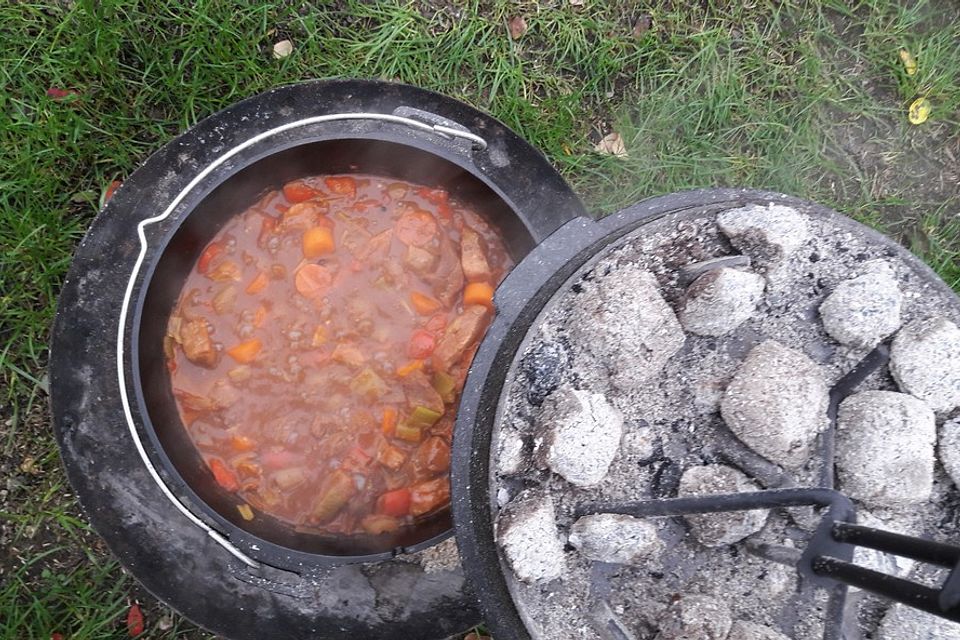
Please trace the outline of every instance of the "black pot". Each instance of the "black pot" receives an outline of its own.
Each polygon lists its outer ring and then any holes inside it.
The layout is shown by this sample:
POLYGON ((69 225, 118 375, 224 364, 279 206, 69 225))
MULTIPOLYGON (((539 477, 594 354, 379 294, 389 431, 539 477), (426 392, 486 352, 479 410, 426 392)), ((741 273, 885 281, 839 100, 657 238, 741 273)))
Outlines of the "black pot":
POLYGON ((409 86, 367 81, 325 81, 283 87, 241 102, 203 121, 153 155, 123 185, 93 223, 78 250, 62 292, 53 333, 50 370, 54 423, 68 477, 91 521, 122 562, 150 591, 201 625, 231 638, 385 636, 443 637, 478 622, 475 611, 464 597, 462 573, 426 577, 419 566, 390 559, 430 546, 452 534, 450 514, 445 512, 398 536, 335 538, 297 532, 280 521, 243 522, 235 508, 236 500, 216 485, 180 424, 162 354, 162 337, 184 278, 206 244, 230 217, 253 203, 263 192, 291 179, 314 174, 359 171, 444 187, 482 212, 503 231, 514 258, 518 260, 565 221, 584 213, 581 203, 541 155, 498 121, 457 101, 409 86))
MULTIPOLYGON (((646 200, 601 220, 578 218, 567 223, 538 245, 502 282, 495 295, 497 314, 474 358, 461 400, 455 425, 451 471, 452 507, 457 539, 467 579, 478 599, 486 624, 494 638, 527 639, 531 636, 513 599, 504 573, 511 570, 502 562, 494 536, 494 520, 499 510, 491 471, 495 466, 493 443, 497 441, 506 385, 519 375, 520 357, 539 327, 542 319, 578 279, 609 253, 641 232, 644 226, 669 215, 692 219, 745 205, 775 203, 796 208, 809 215, 827 217, 874 242, 909 263, 920 283, 951 298, 954 292, 923 262, 888 238, 823 206, 779 193, 742 189, 707 189, 667 195, 646 200)), ((826 625, 839 633, 843 602, 830 610, 835 616, 826 625)))

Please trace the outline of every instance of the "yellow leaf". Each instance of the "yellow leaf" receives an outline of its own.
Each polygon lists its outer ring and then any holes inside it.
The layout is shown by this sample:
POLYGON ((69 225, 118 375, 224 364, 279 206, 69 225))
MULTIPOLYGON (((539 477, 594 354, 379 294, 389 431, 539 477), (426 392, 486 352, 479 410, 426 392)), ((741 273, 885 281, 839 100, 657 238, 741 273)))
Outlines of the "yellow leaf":
POLYGON ((917 70, 917 64, 916 60, 910 52, 905 49, 899 49, 899 56, 906 72, 910 76, 916 75, 917 70))
POLYGON ((289 40, 282 40, 274 44, 273 49, 273 57, 279 59, 289 56, 293 50, 293 43, 289 40))
POLYGON ((930 101, 926 97, 921 97, 914 101, 909 107, 908 116, 910 122, 915 125, 921 124, 928 119, 931 109, 930 101))

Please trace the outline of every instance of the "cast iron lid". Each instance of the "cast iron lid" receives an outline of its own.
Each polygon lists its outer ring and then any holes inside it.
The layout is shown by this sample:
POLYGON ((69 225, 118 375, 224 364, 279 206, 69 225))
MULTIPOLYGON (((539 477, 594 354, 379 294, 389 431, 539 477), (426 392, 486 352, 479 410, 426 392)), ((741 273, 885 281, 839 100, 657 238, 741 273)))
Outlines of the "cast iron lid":
MULTIPOLYGON (((420 563, 392 558, 394 553, 352 555, 346 550, 327 556, 308 546, 283 545, 241 528, 201 498, 172 461, 149 425, 149 398, 164 383, 133 356, 150 359, 149 326, 164 324, 163 305, 151 301, 172 298, 167 283, 192 262, 226 217, 245 208, 228 195, 234 191, 253 198, 257 179, 275 183, 312 173, 349 171, 354 161, 366 170, 368 164, 350 154, 355 146, 368 153, 370 166, 406 175, 417 169, 388 159, 398 147, 432 158, 471 185, 494 196, 505 214, 517 259, 568 219, 585 214, 581 203, 543 156, 498 121, 456 100, 414 87, 373 81, 338 80, 313 82, 279 88, 239 103, 199 123, 150 157, 123 185, 95 220, 78 248, 60 298, 51 345, 50 378, 54 426, 67 475, 91 521, 123 565, 151 592, 203 627, 230 638, 370 637, 436 638, 462 631, 479 622, 459 567, 428 574, 420 563), (338 153, 302 153, 303 149, 321 149, 338 153)), ((450 535, 449 525, 415 548, 396 549, 408 553, 450 535)))
MULTIPOLYGON (((495 466, 493 443, 509 382, 523 375, 519 361, 542 318, 576 279, 612 249, 629 240, 642 226, 671 214, 705 215, 752 204, 765 205, 771 203, 797 208, 810 214, 841 218, 840 214, 814 203, 778 193, 746 189, 704 189, 650 198, 600 220, 581 218, 570 221, 537 246, 506 278, 495 294, 496 315, 474 359, 463 393, 455 427, 451 466, 452 507, 457 540, 467 580, 476 595, 487 626, 495 638, 527 638, 531 637, 510 591, 505 573, 510 570, 501 560, 494 532, 494 517, 498 510, 491 471, 495 466)), ((954 293, 930 268, 889 238, 850 220, 848 225, 910 261, 929 284, 952 298, 954 293)))

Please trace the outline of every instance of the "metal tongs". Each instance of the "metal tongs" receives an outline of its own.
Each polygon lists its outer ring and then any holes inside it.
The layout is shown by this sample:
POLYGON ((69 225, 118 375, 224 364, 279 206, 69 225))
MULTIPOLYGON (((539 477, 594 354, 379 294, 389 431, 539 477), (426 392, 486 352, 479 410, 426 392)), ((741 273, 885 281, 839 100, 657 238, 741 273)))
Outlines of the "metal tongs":
POLYGON ((838 404, 872 373, 889 361, 889 344, 881 344, 867 355, 854 369, 840 379, 831 389, 828 410, 830 428, 824 432, 822 446, 825 462, 820 487, 771 489, 752 492, 626 502, 607 502, 582 505, 577 514, 609 513, 643 517, 664 517, 807 506, 825 508, 820 521, 803 551, 790 547, 760 543, 748 544, 751 552, 766 559, 795 567, 802 579, 831 592, 824 635, 825 640, 841 639, 841 624, 848 585, 960 623, 960 546, 890 532, 856 524, 856 509, 849 497, 834 489, 833 458, 838 404), (852 560, 857 546, 950 569, 948 576, 938 589, 854 564, 852 560))

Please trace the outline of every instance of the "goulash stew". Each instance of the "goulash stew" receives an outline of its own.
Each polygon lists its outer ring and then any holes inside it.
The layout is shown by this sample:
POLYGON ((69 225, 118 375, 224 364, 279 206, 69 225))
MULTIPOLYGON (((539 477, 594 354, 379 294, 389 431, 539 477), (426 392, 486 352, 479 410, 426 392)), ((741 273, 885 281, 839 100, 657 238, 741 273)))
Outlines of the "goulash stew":
POLYGON ((203 251, 187 279, 167 328, 165 354, 181 419, 217 483, 238 497, 240 515, 249 521, 263 512, 305 531, 339 535, 389 533, 449 506, 448 474, 454 413, 471 359, 492 316, 493 289, 512 265, 501 237, 482 217, 451 199, 446 191, 368 175, 335 175, 291 181, 230 221, 203 251))

